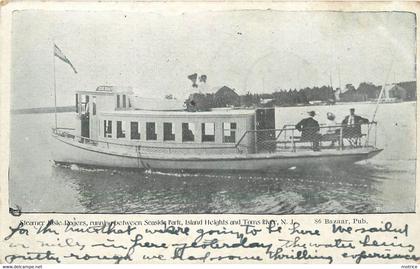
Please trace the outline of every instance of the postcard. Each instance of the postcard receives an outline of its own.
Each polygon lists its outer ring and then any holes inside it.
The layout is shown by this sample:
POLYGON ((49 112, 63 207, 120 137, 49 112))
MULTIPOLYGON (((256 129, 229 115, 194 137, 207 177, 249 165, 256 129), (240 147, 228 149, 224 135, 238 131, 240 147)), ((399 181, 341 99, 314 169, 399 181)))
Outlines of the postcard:
POLYGON ((420 260, 420 226, 418 210, 417 149, 418 4, 413 2, 91 2, 8 2, 1 7, 0 190, 0 260, 4 265, 29 264, 35 265, 54 264, 225 263, 337 264, 400 264, 415 269, 420 260))

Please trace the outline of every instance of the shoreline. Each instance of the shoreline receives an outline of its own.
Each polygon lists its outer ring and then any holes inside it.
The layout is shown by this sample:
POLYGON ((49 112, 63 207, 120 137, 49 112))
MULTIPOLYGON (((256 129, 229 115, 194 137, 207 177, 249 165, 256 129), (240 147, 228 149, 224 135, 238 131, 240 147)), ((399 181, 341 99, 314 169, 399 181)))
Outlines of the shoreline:
MULTIPOLYGON (((364 104, 376 104, 376 101, 364 101, 360 102, 337 102, 333 104, 306 104, 292 105, 276 106, 272 106, 273 108, 298 107, 326 106, 332 106, 364 104)), ((33 108, 15 109, 11 109, 10 112, 12 114, 41 114, 54 113, 55 111, 54 107, 42 107, 38 108, 33 108)), ((74 105, 69 106, 63 106, 57 107, 57 113, 75 112, 76 110, 74 105)), ((386 104, 414 103, 418 101, 402 101, 400 102, 380 102, 381 105, 386 104)), ((231 109, 242 109, 271 108, 269 107, 262 107, 264 106, 258 107, 235 107, 231 109)), ((214 109, 229 109, 231 108, 225 107, 215 107, 214 109)))

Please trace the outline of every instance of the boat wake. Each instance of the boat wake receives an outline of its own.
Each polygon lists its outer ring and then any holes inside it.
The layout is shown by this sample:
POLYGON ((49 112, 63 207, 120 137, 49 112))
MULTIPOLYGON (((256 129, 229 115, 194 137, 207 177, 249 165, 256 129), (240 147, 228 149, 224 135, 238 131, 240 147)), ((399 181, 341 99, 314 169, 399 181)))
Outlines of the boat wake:
MULTIPOLYGON (((192 181, 198 181, 205 182, 209 180, 214 181, 232 182, 239 181, 242 183, 255 183, 260 182, 266 184, 277 183, 296 184, 315 184, 323 186, 329 186, 357 188, 368 188, 373 181, 381 181, 382 174, 389 171, 389 161, 378 160, 374 162, 370 160, 351 165, 338 169, 334 169, 330 167, 321 167, 309 169, 303 169, 299 168, 276 171, 245 172, 219 171, 210 171, 205 170, 199 171, 170 171, 172 170, 164 171, 149 169, 133 169, 92 167, 76 164, 61 164, 55 163, 54 166, 68 169, 75 172, 92 173, 104 173, 113 176, 118 176, 122 179, 127 178, 142 178, 152 180, 160 179, 169 180, 183 180, 187 182, 192 181)), ((400 166, 402 172, 407 165, 407 161, 397 165, 393 161, 394 172, 398 172, 400 166)), ((413 162, 414 167, 416 162, 413 162)))
POLYGON ((77 164, 73 164, 55 163, 53 162, 52 166, 55 167, 67 168, 73 171, 92 172, 98 172, 111 171, 111 169, 102 168, 96 167, 90 167, 82 165, 77 164))

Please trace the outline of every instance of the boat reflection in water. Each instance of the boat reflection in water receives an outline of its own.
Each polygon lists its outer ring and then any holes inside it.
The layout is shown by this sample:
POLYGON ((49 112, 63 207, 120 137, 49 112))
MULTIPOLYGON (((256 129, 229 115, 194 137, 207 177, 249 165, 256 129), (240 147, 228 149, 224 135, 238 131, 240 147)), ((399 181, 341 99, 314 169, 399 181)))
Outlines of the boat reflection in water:
POLYGON ((294 126, 286 126, 276 129, 274 109, 238 110, 234 109, 199 112, 184 111, 183 105, 173 100, 148 102, 134 96, 131 90, 102 86, 93 91, 79 91, 76 95, 77 116, 79 121, 73 131, 68 128, 53 128, 53 136, 57 144, 53 153, 53 160, 60 164, 78 164, 90 166, 149 169, 158 170, 257 170, 261 171, 303 167, 307 170, 311 167, 346 165, 370 158, 382 150, 376 147, 376 123, 367 123, 361 126, 333 126, 321 127, 320 131, 313 132, 313 137, 301 136, 294 126), (313 143, 320 144, 319 151, 313 151, 313 143), (333 127, 336 132, 326 134, 333 127), (350 130, 360 130, 354 133, 350 130))

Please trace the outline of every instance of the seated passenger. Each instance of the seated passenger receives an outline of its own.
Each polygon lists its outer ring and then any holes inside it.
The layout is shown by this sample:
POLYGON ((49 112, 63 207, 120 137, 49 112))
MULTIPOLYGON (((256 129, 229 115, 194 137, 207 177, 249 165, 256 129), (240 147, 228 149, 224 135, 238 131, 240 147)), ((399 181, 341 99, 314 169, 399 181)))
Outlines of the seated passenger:
POLYGON ((319 132, 320 128, 318 122, 314 119, 315 113, 314 111, 310 111, 307 113, 311 116, 302 120, 297 124, 296 124, 295 128, 302 133, 301 136, 301 141, 308 141, 312 142, 312 149, 315 151, 319 151, 319 142, 321 134, 319 132))
POLYGON ((346 116, 342 123, 342 124, 347 127, 343 129, 343 136, 346 137, 360 137, 361 135, 361 124, 364 124, 369 123, 369 120, 355 114, 355 109, 351 107, 350 111, 350 115, 346 116))
POLYGON ((335 115, 333 113, 329 112, 327 112, 326 133, 327 134, 334 134, 338 133, 339 129, 337 126, 338 126, 337 122, 335 120, 335 115))
POLYGON ((327 114, 327 119, 326 126, 325 130, 326 130, 324 137, 323 135, 323 140, 331 141, 330 147, 333 147, 338 139, 337 136, 339 134, 340 130, 336 121, 335 120, 335 116, 333 113, 329 112, 327 114))

